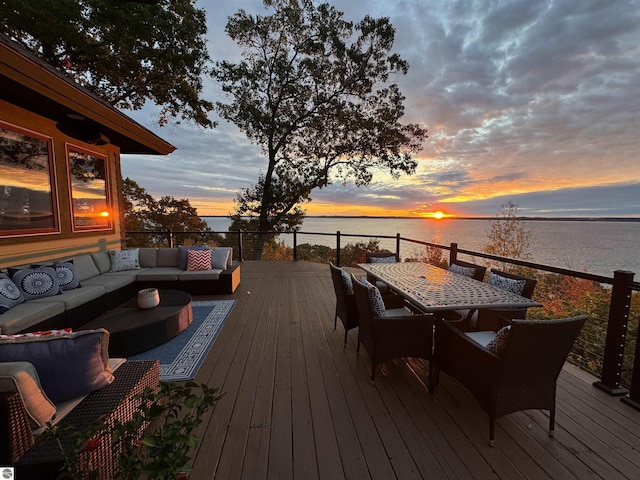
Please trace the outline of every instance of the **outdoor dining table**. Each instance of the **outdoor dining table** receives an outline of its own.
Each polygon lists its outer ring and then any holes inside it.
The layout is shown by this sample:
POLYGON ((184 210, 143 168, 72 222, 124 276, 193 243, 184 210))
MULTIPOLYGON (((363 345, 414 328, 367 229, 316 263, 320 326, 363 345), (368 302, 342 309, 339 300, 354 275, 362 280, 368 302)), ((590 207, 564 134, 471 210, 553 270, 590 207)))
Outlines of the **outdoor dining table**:
POLYGON ((435 266, 430 264, 418 262, 405 262, 401 263, 375 263, 357 264, 361 269, 388 285, 390 289, 405 298, 408 302, 421 311, 427 313, 442 311, 488 308, 541 307, 540 303, 525 297, 435 266))

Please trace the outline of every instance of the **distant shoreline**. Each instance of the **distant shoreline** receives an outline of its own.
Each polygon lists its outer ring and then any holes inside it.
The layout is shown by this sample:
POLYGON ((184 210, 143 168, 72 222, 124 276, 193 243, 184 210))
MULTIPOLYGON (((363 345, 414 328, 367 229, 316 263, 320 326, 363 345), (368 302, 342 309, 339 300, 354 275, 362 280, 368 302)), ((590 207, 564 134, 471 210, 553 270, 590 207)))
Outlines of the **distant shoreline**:
MULTIPOLYGON (((501 218, 496 216, 486 217, 463 217, 459 216, 440 219, 412 216, 362 216, 334 215, 330 216, 324 215, 309 215, 304 218, 350 219, 413 219, 418 220, 422 219, 429 220, 445 221, 454 220, 495 220, 501 218)), ((640 217, 529 217, 521 216, 517 219, 525 221, 560 221, 605 222, 640 222, 640 217)), ((202 218, 228 218, 228 215, 201 215, 202 218)))

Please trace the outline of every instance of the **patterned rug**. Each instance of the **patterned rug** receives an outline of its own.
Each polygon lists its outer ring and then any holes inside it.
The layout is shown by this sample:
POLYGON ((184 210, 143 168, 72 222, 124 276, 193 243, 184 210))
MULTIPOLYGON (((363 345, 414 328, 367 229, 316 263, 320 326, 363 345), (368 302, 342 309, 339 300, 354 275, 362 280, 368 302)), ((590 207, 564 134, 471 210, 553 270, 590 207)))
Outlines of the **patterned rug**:
POLYGON ((194 319, 191 325, 176 337, 165 343, 150 350, 131 356, 127 360, 160 360, 160 381, 186 381, 194 378, 207 353, 210 349, 227 317, 235 304, 235 300, 222 300, 220 301, 193 301, 192 306, 194 319))

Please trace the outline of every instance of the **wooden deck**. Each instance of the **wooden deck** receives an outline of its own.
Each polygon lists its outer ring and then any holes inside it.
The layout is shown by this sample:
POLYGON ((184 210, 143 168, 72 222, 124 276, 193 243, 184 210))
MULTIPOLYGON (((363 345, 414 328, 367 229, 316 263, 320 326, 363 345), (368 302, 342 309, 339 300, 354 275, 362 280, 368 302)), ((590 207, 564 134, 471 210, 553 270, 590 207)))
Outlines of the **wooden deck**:
POLYGON ((544 411, 529 411, 512 414, 497 420, 495 448, 488 444, 488 418, 473 399, 459 384, 444 374, 434 396, 426 390, 426 369, 421 362, 388 361, 376 375, 376 386, 369 385, 370 364, 364 347, 356 356, 356 331, 351 331, 346 349, 342 344, 344 332, 340 323, 333 329, 335 299, 328 266, 301 262, 244 262, 241 285, 232 297, 238 300, 195 380, 219 387, 227 393, 203 424, 191 479, 370 479, 581 479, 640 479, 640 413, 592 386, 594 378, 567 364, 559 379, 555 438, 547 436, 548 416, 544 411))

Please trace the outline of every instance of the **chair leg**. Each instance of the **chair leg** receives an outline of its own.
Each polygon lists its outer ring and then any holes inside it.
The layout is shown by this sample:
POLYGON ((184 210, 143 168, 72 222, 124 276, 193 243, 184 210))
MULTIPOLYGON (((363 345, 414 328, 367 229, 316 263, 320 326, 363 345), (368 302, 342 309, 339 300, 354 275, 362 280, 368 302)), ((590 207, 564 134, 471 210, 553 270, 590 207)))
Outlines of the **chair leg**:
POLYGON ((372 360, 372 370, 371 379, 370 381, 371 385, 375 385, 375 380, 376 362, 375 364, 372 360))
POLYGON ((555 429, 555 407, 554 407, 550 409, 549 428, 549 435, 550 437, 554 437, 555 429))
POLYGON ((337 305, 336 307, 334 319, 334 331, 337 327, 337 317, 338 319, 337 305))
POLYGON ((344 346, 346 349, 347 342, 348 332, 349 331, 345 329, 344 342, 344 346))
POLYGON ((428 390, 431 395, 435 392, 436 382, 436 367, 435 363, 433 359, 432 359, 430 360, 429 361, 429 377, 428 390))
POLYGON ((490 415, 489 424, 489 434, 490 446, 493 447, 495 446, 494 433, 495 435, 495 420, 492 415, 490 415))

